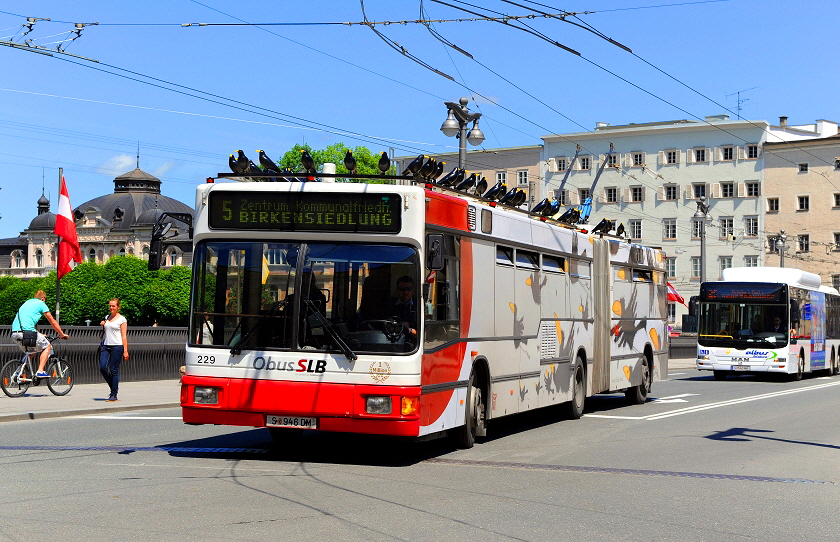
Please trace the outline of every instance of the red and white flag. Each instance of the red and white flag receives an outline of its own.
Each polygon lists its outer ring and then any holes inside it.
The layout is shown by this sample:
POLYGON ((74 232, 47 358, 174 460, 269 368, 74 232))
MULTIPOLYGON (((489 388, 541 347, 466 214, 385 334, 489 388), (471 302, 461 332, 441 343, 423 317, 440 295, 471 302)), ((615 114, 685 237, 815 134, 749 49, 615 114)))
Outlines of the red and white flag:
POLYGON ((679 303, 687 306, 683 297, 678 292, 671 284, 670 282, 667 282, 667 300, 679 303))
POLYGON ((57 273, 59 279, 67 273, 72 271, 71 260, 81 264, 83 260, 80 248, 68 192, 64 178, 62 175, 60 193, 54 233, 59 236, 59 251, 57 273))

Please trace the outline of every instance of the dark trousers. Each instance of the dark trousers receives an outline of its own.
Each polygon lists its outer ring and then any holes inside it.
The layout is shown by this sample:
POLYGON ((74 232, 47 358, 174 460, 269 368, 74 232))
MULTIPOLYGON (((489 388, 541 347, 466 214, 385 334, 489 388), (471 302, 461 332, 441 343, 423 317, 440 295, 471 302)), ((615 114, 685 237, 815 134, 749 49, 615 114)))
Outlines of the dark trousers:
POLYGON ((124 350, 122 345, 104 345, 101 349, 99 363, 100 371, 110 388, 111 395, 116 396, 118 392, 119 380, 119 371, 120 365, 123 359, 123 354, 124 350))

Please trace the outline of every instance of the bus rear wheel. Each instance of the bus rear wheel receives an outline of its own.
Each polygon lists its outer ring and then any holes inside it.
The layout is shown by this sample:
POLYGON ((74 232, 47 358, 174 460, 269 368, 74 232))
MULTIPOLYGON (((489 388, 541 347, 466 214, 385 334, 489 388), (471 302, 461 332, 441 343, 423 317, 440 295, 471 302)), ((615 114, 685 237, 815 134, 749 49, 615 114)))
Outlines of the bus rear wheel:
POLYGON ((636 405, 645 403, 650 387, 650 365, 647 356, 642 356, 641 363, 642 381, 639 385, 628 388, 625 392, 625 397, 628 404, 632 405, 636 405))
POLYGON ((585 396, 585 380, 584 361, 580 355, 577 357, 571 383, 572 391, 572 396, 571 401, 567 403, 565 408, 567 417, 571 419, 579 419, 582 415, 584 410, 585 396))

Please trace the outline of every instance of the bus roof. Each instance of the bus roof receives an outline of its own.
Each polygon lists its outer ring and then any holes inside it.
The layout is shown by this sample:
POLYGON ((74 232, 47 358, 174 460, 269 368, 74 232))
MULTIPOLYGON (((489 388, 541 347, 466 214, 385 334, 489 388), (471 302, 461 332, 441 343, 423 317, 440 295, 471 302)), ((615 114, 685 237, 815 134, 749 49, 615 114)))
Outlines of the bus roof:
POLYGON ((821 280, 820 276, 809 272, 793 268, 767 267, 735 267, 722 270, 722 277, 724 282, 757 282, 782 283, 807 289, 814 290, 819 290, 821 287, 821 280))

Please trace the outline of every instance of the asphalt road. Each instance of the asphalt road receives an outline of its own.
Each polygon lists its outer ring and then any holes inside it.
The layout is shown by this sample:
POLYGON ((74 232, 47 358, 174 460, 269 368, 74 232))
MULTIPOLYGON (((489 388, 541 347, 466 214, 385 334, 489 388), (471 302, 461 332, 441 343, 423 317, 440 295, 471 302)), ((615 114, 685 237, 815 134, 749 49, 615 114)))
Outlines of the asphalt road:
POLYGON ((559 410, 544 410, 491 422, 490 436, 470 450, 455 450, 444 440, 416 444, 375 437, 310 433, 294 446, 275 446, 264 429, 182 425, 177 408, 2 423, 0 433, 0 540, 196 540, 606 540, 810 540, 834 538, 840 523, 840 378, 813 377, 794 383, 742 375, 719 383, 709 375, 689 369, 672 371, 670 380, 655 384, 651 401, 641 406, 625 407, 623 395, 589 397, 584 418, 563 421, 559 410))

